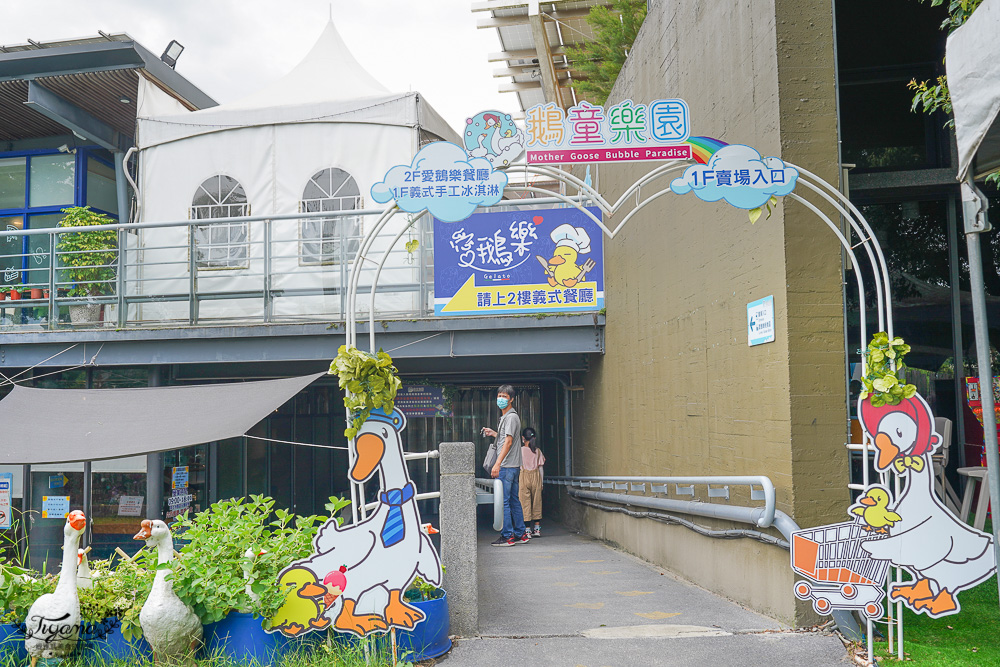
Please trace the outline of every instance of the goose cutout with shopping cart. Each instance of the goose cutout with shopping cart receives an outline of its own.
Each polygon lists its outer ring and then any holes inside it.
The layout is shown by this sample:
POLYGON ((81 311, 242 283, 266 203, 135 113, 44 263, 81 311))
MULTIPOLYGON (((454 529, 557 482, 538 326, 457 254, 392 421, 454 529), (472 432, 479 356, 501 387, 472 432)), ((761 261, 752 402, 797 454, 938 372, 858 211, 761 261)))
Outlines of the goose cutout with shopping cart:
POLYGON ((860 514, 856 520, 793 532, 791 539, 791 557, 793 570, 809 579, 796 582, 793 593, 801 600, 812 600, 815 611, 824 616, 836 609, 856 610, 870 618, 879 618, 884 611, 880 601, 884 596, 884 587, 889 561, 875 559, 861 547, 861 542, 882 539, 888 536, 867 525, 860 514))

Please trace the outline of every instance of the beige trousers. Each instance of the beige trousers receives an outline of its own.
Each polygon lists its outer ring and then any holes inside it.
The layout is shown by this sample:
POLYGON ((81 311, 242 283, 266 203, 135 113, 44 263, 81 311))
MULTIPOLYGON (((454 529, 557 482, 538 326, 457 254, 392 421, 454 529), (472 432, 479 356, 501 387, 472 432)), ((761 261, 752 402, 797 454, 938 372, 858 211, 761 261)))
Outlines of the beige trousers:
POLYGON ((531 521, 540 521, 542 517, 542 483, 540 470, 525 470, 520 471, 519 488, 519 499, 522 507, 525 525, 531 521))

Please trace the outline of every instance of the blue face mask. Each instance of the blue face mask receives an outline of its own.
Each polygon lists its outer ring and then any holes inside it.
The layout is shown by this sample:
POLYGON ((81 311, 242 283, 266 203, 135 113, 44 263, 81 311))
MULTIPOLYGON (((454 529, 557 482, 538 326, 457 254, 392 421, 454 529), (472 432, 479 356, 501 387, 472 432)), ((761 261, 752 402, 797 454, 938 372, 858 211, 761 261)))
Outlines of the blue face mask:
POLYGON ((506 398, 498 397, 496 402, 498 407, 502 410, 506 409, 510 401, 506 398))

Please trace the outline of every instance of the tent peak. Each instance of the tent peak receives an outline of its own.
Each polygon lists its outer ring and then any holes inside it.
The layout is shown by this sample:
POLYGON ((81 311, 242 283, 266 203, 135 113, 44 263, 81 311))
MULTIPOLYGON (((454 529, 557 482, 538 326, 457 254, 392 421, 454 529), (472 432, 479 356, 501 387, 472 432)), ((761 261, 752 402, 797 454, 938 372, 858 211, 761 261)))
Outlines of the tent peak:
POLYGON ((342 101, 390 94, 389 90, 371 75, 355 58, 330 19, 315 43, 300 63, 283 77, 259 90, 235 102, 222 106, 230 108, 259 108, 296 105, 315 102, 342 101))

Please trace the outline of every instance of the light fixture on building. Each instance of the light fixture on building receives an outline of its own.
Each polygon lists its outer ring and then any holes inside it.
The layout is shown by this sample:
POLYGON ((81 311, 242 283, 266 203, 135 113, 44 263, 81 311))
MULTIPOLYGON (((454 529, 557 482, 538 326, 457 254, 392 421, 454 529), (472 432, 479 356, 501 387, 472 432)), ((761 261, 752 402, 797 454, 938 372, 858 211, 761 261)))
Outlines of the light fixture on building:
POLYGON ((171 68, 175 68, 177 61, 185 47, 175 40, 172 39, 161 56, 161 60, 171 68))
POLYGON ((119 101, 124 104, 128 104, 131 102, 130 98, 124 95, 120 96, 119 101))

